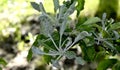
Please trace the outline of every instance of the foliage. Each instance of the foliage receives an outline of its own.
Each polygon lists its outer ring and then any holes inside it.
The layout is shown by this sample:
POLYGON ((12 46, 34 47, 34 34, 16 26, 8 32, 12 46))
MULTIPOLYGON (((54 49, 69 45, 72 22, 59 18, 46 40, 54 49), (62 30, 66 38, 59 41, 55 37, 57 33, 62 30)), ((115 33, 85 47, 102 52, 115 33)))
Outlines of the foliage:
MULTIPOLYGON (((0 65, 6 66, 7 64, 7 62, 2 58, 0 58, 0 65)), ((2 70, 1 66, 0 69, 1 70, 2 70)))
POLYGON ((44 8, 43 4, 41 3, 30 2, 34 9, 41 12, 41 13, 39 18, 41 22, 40 23, 41 33, 37 35, 36 39, 33 44, 29 51, 27 59, 30 61, 32 57, 33 54, 42 55, 47 63, 52 63, 54 67, 59 67, 59 65, 58 61, 64 56, 68 58, 68 59, 72 59, 74 58, 77 63, 83 65, 87 62, 91 62, 96 61, 98 62, 98 66, 97 70, 102 70, 98 68, 101 68, 102 68, 106 70, 108 67, 112 67, 118 66, 117 59, 110 59, 109 56, 111 56, 119 54, 120 50, 116 48, 119 48, 119 44, 120 37, 118 29, 120 28, 119 23, 119 22, 116 23, 115 24, 113 19, 108 20, 107 18, 106 20, 106 14, 104 13, 101 19, 97 17, 88 18, 84 23, 78 22, 70 23, 74 20, 70 19, 70 15, 76 10, 77 10, 77 14, 76 21, 79 21, 78 17, 81 10, 83 9, 84 5, 84 0, 71 0, 65 1, 64 0, 63 5, 59 5, 59 0, 53 0, 54 8, 55 15, 53 16, 49 15, 44 8), (74 46, 78 44, 79 45, 82 51, 82 57, 77 55, 74 51, 70 51, 70 49, 74 46), (73 27, 69 26, 72 24, 75 26, 73 27), (106 62, 108 66, 104 65, 106 62), (101 61, 103 62, 100 62, 101 61))

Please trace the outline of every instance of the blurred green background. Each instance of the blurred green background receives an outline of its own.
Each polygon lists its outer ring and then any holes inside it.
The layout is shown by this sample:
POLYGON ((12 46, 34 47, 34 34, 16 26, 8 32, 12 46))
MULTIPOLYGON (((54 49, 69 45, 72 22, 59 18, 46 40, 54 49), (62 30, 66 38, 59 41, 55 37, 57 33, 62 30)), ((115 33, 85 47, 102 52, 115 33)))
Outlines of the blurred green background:
MULTIPOLYGON (((0 3, 0 57, 6 58, 5 59, 8 63, 7 67, 3 68, 6 70, 26 70, 41 70, 36 68, 38 67, 36 66, 40 67, 41 69, 42 70, 46 70, 44 65, 44 61, 40 61, 38 62, 36 61, 41 59, 36 57, 39 57, 37 56, 33 56, 37 59, 32 59, 34 60, 30 63, 27 62, 26 59, 27 54, 28 50, 32 44, 34 40, 34 36, 40 32, 39 29, 39 19, 38 21, 39 12, 38 12, 32 8, 32 7, 30 4, 31 1, 35 1, 37 2, 42 1, 47 12, 54 14, 53 4, 52 0, 16 0, 1 0, 0 3), (42 66, 37 66, 39 65, 41 65, 42 66), (22 61, 19 61, 20 60, 22 61)), ((85 17, 91 17, 96 16, 101 17, 102 13, 106 12, 108 16, 108 18, 113 18, 117 21, 120 21, 120 0, 109 0, 109 3, 108 0, 85 0, 85 4, 84 9, 81 13, 80 16, 85 17)), ((62 1, 64 0, 60 0, 61 5, 62 3, 62 1)), ((49 69, 49 66, 48 67, 49 69)))

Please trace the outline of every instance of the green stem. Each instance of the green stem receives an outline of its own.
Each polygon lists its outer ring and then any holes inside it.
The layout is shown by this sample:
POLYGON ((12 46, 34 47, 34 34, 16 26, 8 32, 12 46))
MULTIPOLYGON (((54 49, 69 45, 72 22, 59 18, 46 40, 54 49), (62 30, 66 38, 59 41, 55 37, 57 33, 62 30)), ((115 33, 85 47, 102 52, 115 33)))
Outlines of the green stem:
POLYGON ((55 42, 49 33, 48 35, 53 43, 55 47, 58 51, 60 51, 55 42))

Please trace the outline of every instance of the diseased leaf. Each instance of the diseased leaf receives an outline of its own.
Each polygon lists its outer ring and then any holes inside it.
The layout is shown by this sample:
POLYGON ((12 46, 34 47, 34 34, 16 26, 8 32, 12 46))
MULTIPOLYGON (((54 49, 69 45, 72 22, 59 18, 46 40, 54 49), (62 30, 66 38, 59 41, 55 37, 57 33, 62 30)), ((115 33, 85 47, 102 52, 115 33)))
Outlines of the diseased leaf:
POLYGON ((72 51, 66 51, 64 55, 69 59, 72 59, 76 57, 76 53, 72 51))
POLYGON ((86 21, 82 24, 84 25, 90 25, 101 21, 101 19, 97 17, 92 17, 90 18, 86 21))
POLYGON ((6 66, 7 64, 7 62, 2 58, 0 58, 0 64, 3 64, 1 65, 6 66))
POLYGON ((85 0, 77 0, 78 4, 76 7, 77 13, 77 18, 79 16, 80 12, 80 11, 84 9, 84 6, 85 0))
POLYGON ((33 53, 32 54, 32 49, 30 47, 30 49, 27 56, 27 61, 30 61, 32 57, 33 53))
POLYGON ((76 63, 83 65, 86 63, 81 57, 76 57, 75 60, 76 63))
POLYGON ((112 67, 117 61, 117 59, 106 59, 102 61, 98 64, 97 70, 107 70, 107 68, 112 67))
POLYGON ((32 7, 36 10, 40 12, 40 8, 39 4, 38 4, 35 2, 31 2, 32 7))
POLYGON ((59 0, 53 0, 54 4, 54 11, 56 12, 60 5, 59 4, 59 0))

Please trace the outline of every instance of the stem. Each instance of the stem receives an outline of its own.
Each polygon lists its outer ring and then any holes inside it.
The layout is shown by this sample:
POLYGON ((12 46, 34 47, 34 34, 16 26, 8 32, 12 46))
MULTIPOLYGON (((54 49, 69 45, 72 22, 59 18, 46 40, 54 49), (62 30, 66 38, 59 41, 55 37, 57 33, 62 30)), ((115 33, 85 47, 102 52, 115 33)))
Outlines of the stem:
POLYGON ((62 50, 61 46, 62 47, 61 45, 62 37, 62 36, 60 34, 59 46, 60 50, 62 50))
POLYGON ((68 39, 66 38, 62 44, 61 46, 63 47, 63 46, 68 39))
POLYGON ((49 33, 48 35, 53 43, 55 47, 58 51, 60 51, 55 42, 49 33))
POLYGON ((72 44, 64 49, 64 52, 70 49, 75 43, 75 40, 72 44))

